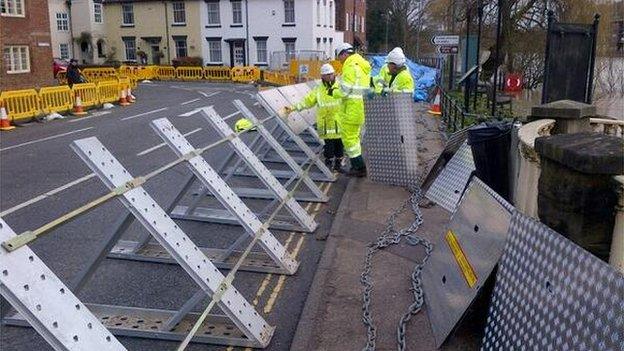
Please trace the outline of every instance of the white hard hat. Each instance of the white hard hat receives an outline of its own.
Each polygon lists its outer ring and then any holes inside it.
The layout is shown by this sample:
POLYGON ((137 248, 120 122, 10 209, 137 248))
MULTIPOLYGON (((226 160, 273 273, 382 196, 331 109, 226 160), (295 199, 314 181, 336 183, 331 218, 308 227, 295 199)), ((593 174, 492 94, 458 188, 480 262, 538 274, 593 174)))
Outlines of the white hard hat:
POLYGON ((328 63, 326 63, 322 65, 320 69, 320 74, 323 75, 335 73, 335 71, 332 65, 328 63))
POLYGON ((406 61, 406 58, 404 54, 402 48, 398 47, 390 51, 386 59, 387 64, 388 63, 393 63, 397 65, 397 66, 401 66, 405 65, 406 61))
POLYGON ((349 51, 353 52, 354 50, 352 45, 348 43, 344 42, 340 44, 339 44, 336 49, 335 52, 336 56, 340 55, 341 53, 345 51, 349 51))

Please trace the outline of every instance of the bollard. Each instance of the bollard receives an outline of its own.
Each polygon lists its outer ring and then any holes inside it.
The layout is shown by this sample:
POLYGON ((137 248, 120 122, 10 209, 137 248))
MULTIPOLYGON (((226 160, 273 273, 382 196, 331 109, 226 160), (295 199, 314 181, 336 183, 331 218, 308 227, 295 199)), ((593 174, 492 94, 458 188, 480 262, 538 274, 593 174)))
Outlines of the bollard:
POLYGON ((584 132, 588 132, 592 130, 590 123, 590 118, 596 114, 596 106, 570 100, 561 100, 535 106, 531 110, 531 116, 529 116, 529 121, 532 121, 545 118, 555 119, 556 124, 552 134, 568 134, 584 132))
POLYGON ((577 133, 556 135, 537 138, 535 142, 535 149, 539 155, 542 163, 542 169, 538 185, 538 214, 542 222, 605 261, 608 259, 613 230, 614 218, 613 210, 618 200, 612 185, 612 176, 624 174, 624 142, 621 138, 595 133, 577 133))
POLYGON ((615 208, 616 209, 615 222, 613 230, 613 235, 610 254, 609 263, 624 274, 624 175, 614 176, 614 182, 616 186, 616 191, 618 195, 618 203, 615 208))

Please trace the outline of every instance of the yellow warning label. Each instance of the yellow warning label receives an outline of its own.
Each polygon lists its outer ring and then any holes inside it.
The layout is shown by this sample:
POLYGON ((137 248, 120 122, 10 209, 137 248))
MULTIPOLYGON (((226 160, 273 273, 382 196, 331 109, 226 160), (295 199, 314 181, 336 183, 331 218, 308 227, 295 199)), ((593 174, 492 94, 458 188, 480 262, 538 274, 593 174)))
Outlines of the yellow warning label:
POLYGON ((476 285, 478 279, 474 270, 467 258, 456 237, 454 233, 450 229, 446 234, 445 238, 452 252, 461 271, 462 272, 469 287, 472 288, 476 285))

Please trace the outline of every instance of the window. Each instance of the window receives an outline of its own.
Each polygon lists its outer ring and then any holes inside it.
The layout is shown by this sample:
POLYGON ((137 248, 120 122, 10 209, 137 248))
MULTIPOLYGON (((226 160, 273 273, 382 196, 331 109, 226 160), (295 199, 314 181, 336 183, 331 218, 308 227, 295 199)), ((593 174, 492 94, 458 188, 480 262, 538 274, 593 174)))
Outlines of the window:
POLYGON ((209 61, 212 63, 220 63, 222 62, 221 41, 220 39, 216 40, 208 40, 209 57, 209 61))
POLYGON ((240 1, 232 1, 231 4, 232 8, 233 24, 242 24, 242 2, 240 1))
POLYGON ((176 58, 177 57, 184 57, 188 56, 187 45, 187 41, 185 36, 174 36, 173 38, 175 45, 176 58))
POLYGON ((24 3, 25 0, 0 0, 0 14, 4 16, 16 16, 23 17, 25 16, 24 3))
POLYGON ((220 23, 220 8, 218 0, 217 2, 207 2, 208 16, 208 24, 211 25, 219 25, 220 23))
POLYGON ((69 57, 69 45, 66 43, 62 43, 60 44, 59 45, 60 59, 68 59, 69 57))
POLYGON ((95 23, 102 23, 102 4, 100 3, 94 3, 94 19, 95 23))
POLYGON ((267 43, 267 39, 265 38, 261 38, 263 39, 256 39, 257 60, 258 63, 267 63, 268 61, 267 43))
POLYGON ((98 57, 102 58, 105 57, 104 49, 104 45, 105 43, 103 39, 99 39, 101 40, 98 40, 96 45, 97 47, 97 51, 98 57))
POLYGON ((285 49, 286 53, 291 53, 291 54, 295 52, 295 43, 294 41, 292 42, 285 42, 284 45, 285 45, 285 49))
POLYGON ((176 2, 172 2, 173 11, 173 25, 182 25, 186 24, 185 6, 184 2, 180 1, 176 2))
POLYGON ((316 49, 317 51, 321 51, 321 38, 317 37, 316 40, 316 49))
POLYGON ((330 18, 329 21, 330 21, 329 26, 332 27, 334 26, 334 13, 333 2, 330 1, 329 6, 329 14, 330 18))
POLYGON ((326 27, 327 27, 328 23, 327 14, 328 14, 327 7, 327 1, 325 0, 323 0, 323 22, 324 20, 323 26, 326 27))
POLYGON ((68 19, 68 14, 66 13, 56 13, 56 17, 57 29, 59 31, 67 31, 69 30, 68 19))
POLYGON ((125 52, 126 60, 131 61, 136 61, 136 45, 134 37, 130 38, 123 38, 125 48, 125 52))
POLYGON ((360 30, 361 32, 365 32, 365 18, 363 17, 359 18, 361 19, 360 30))
POLYGON ((317 26, 320 26, 321 20, 321 9, 320 0, 317 0, 316 3, 316 18, 317 26))
POLYGON ((285 15, 284 19, 285 23, 295 23, 295 7, 294 0, 283 0, 284 4, 284 15, 285 15))
POLYGON ((134 19, 133 4, 129 3, 124 3, 126 4, 122 4, 122 25, 134 25, 134 19))
POLYGON ((30 72, 30 65, 29 50, 28 46, 5 46, 3 52, 6 71, 8 73, 25 73, 30 72))

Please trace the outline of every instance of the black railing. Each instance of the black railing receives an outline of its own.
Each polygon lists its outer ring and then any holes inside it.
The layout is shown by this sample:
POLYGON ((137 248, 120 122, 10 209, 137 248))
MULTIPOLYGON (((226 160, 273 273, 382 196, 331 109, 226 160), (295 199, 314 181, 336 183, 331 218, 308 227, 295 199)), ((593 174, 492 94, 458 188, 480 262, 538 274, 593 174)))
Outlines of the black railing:
POLYGON ((440 87, 438 87, 441 94, 441 99, 440 104, 442 115, 441 114, 442 120, 446 127, 447 132, 452 133, 478 123, 494 119, 493 117, 488 115, 471 113, 464 110, 463 103, 459 101, 446 91, 440 87))

